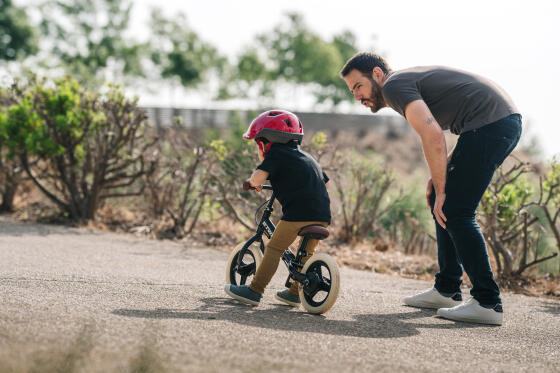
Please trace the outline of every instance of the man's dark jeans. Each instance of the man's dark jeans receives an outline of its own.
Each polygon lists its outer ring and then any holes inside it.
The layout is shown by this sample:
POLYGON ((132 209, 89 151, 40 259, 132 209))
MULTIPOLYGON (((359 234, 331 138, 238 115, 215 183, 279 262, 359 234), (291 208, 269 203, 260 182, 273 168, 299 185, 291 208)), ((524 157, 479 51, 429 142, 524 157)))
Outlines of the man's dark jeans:
MULTIPOLYGON (((441 293, 456 293, 460 290, 463 267, 472 284, 471 295, 482 305, 492 306, 501 302, 499 289, 492 272, 485 242, 479 226, 475 219, 476 209, 496 170, 516 146, 521 134, 521 116, 516 113, 498 121, 461 134, 447 167, 446 196, 443 211, 447 219, 445 230, 436 222, 439 270, 436 275, 435 288, 441 293)), ((435 199, 435 193, 432 189, 431 201, 433 207, 435 199)))

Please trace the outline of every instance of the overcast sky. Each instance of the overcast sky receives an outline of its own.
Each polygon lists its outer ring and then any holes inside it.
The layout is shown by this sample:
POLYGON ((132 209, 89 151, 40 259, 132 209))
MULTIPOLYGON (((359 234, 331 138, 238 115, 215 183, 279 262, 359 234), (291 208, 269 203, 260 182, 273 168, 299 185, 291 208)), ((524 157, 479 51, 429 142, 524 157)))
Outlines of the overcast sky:
MULTIPOLYGON (((212 43, 224 54, 233 57, 245 46, 249 44, 257 33, 267 31, 280 22, 285 11, 296 11, 302 14, 307 25, 326 39, 347 28, 357 35, 360 48, 369 49, 373 46, 385 56, 394 70, 419 65, 445 65, 463 69, 487 76, 502 86, 509 93, 532 128, 530 132, 538 134, 547 156, 560 152, 560 121, 556 116, 560 85, 560 2, 540 0, 528 1, 509 1, 475 0, 466 2, 429 0, 419 1, 396 0, 355 2, 324 0, 285 0, 281 1, 251 0, 190 0, 174 1, 136 0, 135 27, 146 21, 150 6, 162 7, 169 15, 179 11, 185 12, 190 27, 206 41, 212 43)), ((357 103, 355 110, 368 112, 357 103)))

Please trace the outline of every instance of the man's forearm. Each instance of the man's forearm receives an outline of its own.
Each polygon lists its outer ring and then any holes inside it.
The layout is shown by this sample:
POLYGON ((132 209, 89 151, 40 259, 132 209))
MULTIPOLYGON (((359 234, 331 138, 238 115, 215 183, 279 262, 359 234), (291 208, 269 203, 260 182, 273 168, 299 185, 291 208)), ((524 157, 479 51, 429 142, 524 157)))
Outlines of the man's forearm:
POLYGON ((444 193, 446 181, 446 173, 447 159, 445 138, 443 136, 439 137, 422 138, 422 143, 425 157, 432 177, 432 180, 436 194, 444 193))

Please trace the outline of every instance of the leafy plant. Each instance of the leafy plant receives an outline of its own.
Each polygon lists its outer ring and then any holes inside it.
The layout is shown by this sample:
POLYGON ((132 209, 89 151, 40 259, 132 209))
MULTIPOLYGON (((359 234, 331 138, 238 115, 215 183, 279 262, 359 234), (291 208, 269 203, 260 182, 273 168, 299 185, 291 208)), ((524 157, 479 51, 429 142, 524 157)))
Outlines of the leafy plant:
POLYGON ((403 192, 399 195, 393 197, 397 200, 390 207, 386 214, 380 219, 380 223, 391 241, 401 244, 405 254, 410 254, 433 253, 436 251, 436 240, 432 233, 434 222, 427 206, 423 189, 416 186, 424 181, 413 180, 403 192))
POLYGON ((344 158, 340 154, 334 180, 340 201, 342 226, 340 239, 345 242, 354 241, 359 241, 369 235, 379 236, 381 232, 380 219, 390 211, 392 207, 402 199, 402 194, 398 193, 396 197, 391 197, 391 188, 395 186, 395 177, 380 159, 376 163, 370 159, 365 159, 354 153, 349 153, 344 158))
POLYGON ((7 127, 8 115, 9 108, 17 102, 17 97, 20 91, 18 85, 14 84, 8 89, 4 89, 0 88, 0 195, 2 198, 2 203, 0 206, 0 212, 12 212, 14 209, 14 198, 18 188, 22 180, 21 167, 18 159, 9 154, 7 147, 8 135, 6 131, 7 127))
MULTIPOLYGON (((210 134, 209 141, 211 141, 212 147, 219 160, 217 167, 212 170, 212 198, 220 207, 221 211, 250 230, 254 230, 253 216, 255 212, 255 208, 267 198, 266 193, 257 193, 245 191, 241 187, 243 180, 247 179, 259 162, 254 141, 246 141, 242 136, 247 129, 248 125, 242 117, 234 113, 230 119, 230 128, 221 135, 215 132, 210 134)), ((254 112, 248 115, 253 116, 254 112)))
MULTIPOLYGON (((536 199, 535 187, 530 183, 527 176, 534 172, 530 164, 519 162, 508 169, 499 168, 488 189, 485 193, 481 202, 481 219, 483 232, 496 260, 498 274, 504 278, 521 275, 527 269, 537 264, 555 257, 558 253, 550 255, 543 254, 548 250, 542 248, 543 238, 547 233, 546 221, 540 220, 537 212, 541 209, 547 211, 555 197, 554 188, 548 190, 549 194, 545 198, 547 187, 541 190, 540 197, 536 199)), ((555 229, 554 224, 549 227, 555 229)))
POLYGON ((110 85, 107 92, 102 95, 88 91, 69 77, 50 82, 46 80, 33 81, 33 87, 14 105, 9 108, 4 123, 7 147, 10 154, 18 157, 27 175, 42 192, 73 220, 84 221, 93 219, 101 201, 107 198, 138 194, 142 191, 125 190, 149 170, 145 168, 143 154, 151 144, 146 142, 143 137, 146 115, 136 107, 136 101, 127 99, 119 87, 110 85), (34 160, 40 160, 34 165, 34 160))
POLYGON ((168 128, 165 136, 159 140, 157 150, 152 152, 153 172, 146 174, 146 183, 154 215, 158 216, 167 213, 173 221, 173 225, 169 231, 176 237, 180 238, 192 232, 198 221, 203 208, 209 202, 209 193, 210 175, 219 156, 211 150, 213 146, 198 142, 196 138, 191 138, 191 134, 178 124, 172 128, 168 128))

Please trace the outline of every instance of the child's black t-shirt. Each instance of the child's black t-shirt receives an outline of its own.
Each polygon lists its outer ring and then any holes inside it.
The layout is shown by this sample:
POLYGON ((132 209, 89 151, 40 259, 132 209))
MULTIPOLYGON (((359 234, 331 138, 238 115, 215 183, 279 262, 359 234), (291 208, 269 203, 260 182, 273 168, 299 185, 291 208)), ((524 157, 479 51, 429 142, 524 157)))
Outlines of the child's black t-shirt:
POLYGON ((282 206, 283 215, 282 220, 289 221, 318 221, 331 223, 330 200, 325 184, 329 179, 315 159, 296 145, 274 143, 268 151, 264 160, 257 168, 269 173, 268 179, 278 200, 282 206))

